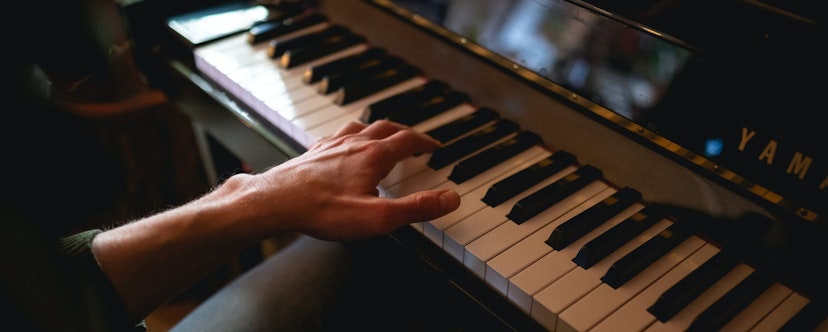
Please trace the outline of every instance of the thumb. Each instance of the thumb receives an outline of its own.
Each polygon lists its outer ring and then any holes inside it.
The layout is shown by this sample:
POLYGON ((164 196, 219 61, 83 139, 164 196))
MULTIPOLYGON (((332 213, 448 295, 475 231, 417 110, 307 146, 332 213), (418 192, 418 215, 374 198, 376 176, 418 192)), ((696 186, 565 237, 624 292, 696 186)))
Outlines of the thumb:
POLYGON ((400 216, 399 220, 408 220, 410 223, 427 221, 438 218, 453 211, 459 207, 460 203, 460 197, 454 190, 429 190, 417 192, 394 200, 395 207, 390 210, 398 212, 400 216))

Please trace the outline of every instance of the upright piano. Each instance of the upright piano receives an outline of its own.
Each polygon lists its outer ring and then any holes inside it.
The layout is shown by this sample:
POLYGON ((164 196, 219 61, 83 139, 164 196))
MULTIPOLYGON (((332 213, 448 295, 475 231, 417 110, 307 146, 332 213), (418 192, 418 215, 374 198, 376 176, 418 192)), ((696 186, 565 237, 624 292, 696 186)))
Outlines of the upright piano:
POLYGON ((822 120, 826 66, 824 6, 814 1, 742 0, 709 1, 687 0, 353 0, 248 2, 143 0, 125 5, 142 67, 190 115, 208 144, 219 145, 258 169, 291 158, 348 121, 394 120, 441 140, 443 148, 402 162, 380 184, 381 194, 396 198, 424 188, 453 188, 462 195, 461 208, 447 216, 401 229, 390 236, 416 253, 508 330, 601 331, 677 330, 788 331, 828 330, 828 289, 822 273, 825 262, 828 164, 822 120))

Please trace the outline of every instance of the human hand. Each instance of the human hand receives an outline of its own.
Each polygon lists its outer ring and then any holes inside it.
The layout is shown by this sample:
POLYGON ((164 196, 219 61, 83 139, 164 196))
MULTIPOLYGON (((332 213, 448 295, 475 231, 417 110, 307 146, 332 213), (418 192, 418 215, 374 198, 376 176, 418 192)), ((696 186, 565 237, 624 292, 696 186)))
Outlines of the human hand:
POLYGON ((255 201, 246 204, 261 222, 276 221, 275 230, 286 230, 295 231, 326 240, 344 240, 364 238, 385 234, 409 223, 427 221, 451 212, 459 206, 460 199, 456 192, 448 190, 428 190, 397 198, 378 197, 377 185, 399 161, 416 154, 429 152, 440 146, 439 142, 425 135, 388 121, 378 121, 369 125, 353 122, 344 126, 330 137, 319 140, 304 154, 257 175, 247 178, 247 184, 256 187, 255 201))
POLYGON ((93 252, 97 261, 120 295, 134 317, 143 317, 169 298, 238 251, 281 232, 300 232, 323 240, 342 241, 361 239, 386 234, 409 223, 431 220, 455 210, 461 204, 458 194, 449 190, 428 190, 397 198, 379 197, 377 185, 399 161, 416 154, 430 152, 441 144, 429 137, 388 121, 378 121, 368 125, 353 123, 344 126, 332 136, 321 140, 300 156, 258 174, 236 174, 207 194, 182 206, 113 228, 97 235, 93 242, 93 252))

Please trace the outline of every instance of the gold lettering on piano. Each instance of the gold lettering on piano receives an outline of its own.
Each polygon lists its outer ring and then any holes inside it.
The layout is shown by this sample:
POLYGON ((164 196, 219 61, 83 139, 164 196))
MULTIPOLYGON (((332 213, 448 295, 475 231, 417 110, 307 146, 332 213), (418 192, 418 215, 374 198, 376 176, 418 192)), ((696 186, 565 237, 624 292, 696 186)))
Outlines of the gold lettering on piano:
POLYGON ((811 164, 812 160, 810 157, 806 156, 799 152, 796 152, 793 157, 787 169, 787 173, 792 174, 790 173, 797 174, 800 180, 804 179, 806 173, 811 164))
POLYGON ((760 154, 758 158, 760 160, 766 160, 767 165, 771 165, 773 164, 773 160, 776 152, 777 145, 778 145, 776 141, 772 140, 770 140, 766 146, 760 154))
MULTIPOLYGON (((796 150, 791 158, 789 165, 787 167, 786 172, 795 176, 800 180, 805 180, 807 174, 813 162, 812 157, 804 154, 796 150)), ((772 165, 778 148, 778 142, 771 139, 758 155, 758 159, 763 161, 769 165, 772 165)), ((743 126, 741 135, 741 139, 738 146, 738 151, 745 151, 748 144, 756 135, 757 133, 743 126)), ((818 186, 820 190, 828 188, 828 176, 826 176, 818 186)))
MULTIPOLYGON (((790 161, 787 166, 786 173, 793 176, 802 183, 795 185, 800 189, 805 189, 804 186, 811 186, 815 185, 819 191, 824 191, 828 186, 828 176, 824 176, 819 183, 819 176, 812 176, 806 180, 806 176, 814 161, 812 157, 799 151, 793 151, 790 161)), ((762 149, 757 158, 759 161, 763 161, 768 165, 773 165, 779 143, 773 139, 767 139, 767 143, 762 149)), ((756 131, 751 130, 746 127, 742 127, 740 139, 737 150, 744 153, 748 147, 748 143, 758 135, 756 131)), ((760 195, 769 201, 778 204, 783 199, 781 195, 773 191, 768 191, 760 195)), ((797 213, 801 217, 813 222, 815 214, 810 212, 806 213, 800 211, 808 211, 806 207, 801 207, 797 213)), ((756 145, 761 145, 762 141, 757 143, 750 143, 756 145)), ((823 167, 817 166, 819 171, 823 167)))
POLYGON ((756 132, 754 131, 750 131, 747 127, 743 127, 742 131, 741 140, 739 144, 738 149, 740 151, 744 151, 746 145, 749 140, 753 138, 756 134, 756 132))
MULTIPOLYGON (((796 153, 795 151, 787 170, 788 174, 796 175, 800 180, 804 180, 809 168, 813 162, 812 158, 797 151, 796 153)), ((758 159, 763 160, 769 165, 773 165, 773 159, 776 155, 776 148, 780 145, 774 140, 769 140, 768 143, 759 155, 758 159)), ((756 136, 756 132, 751 130, 746 127, 742 127, 742 134, 738 149, 743 152, 747 146, 748 142, 756 136)), ((828 184, 828 177, 819 185, 819 189, 824 189, 828 184)))

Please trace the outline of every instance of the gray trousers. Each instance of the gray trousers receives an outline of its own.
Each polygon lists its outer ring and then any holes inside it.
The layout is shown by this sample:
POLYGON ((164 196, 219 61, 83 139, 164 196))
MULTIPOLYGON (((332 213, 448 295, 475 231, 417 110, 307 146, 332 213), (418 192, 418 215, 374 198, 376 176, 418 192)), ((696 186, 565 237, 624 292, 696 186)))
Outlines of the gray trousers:
POLYGON ((330 324, 336 315, 327 311, 336 308, 352 279, 354 264, 352 254, 343 244, 318 240, 310 237, 300 237, 289 245, 238 277, 211 296, 175 326, 171 331, 316 331, 329 330, 325 324, 330 324))
POLYGON ((203 331, 502 331, 510 330, 449 281, 444 273, 434 268, 388 237, 347 244, 323 241, 307 237, 301 237, 235 279, 211 296, 175 326, 172 332, 203 331))

